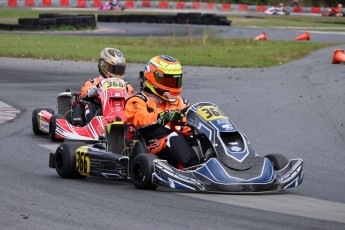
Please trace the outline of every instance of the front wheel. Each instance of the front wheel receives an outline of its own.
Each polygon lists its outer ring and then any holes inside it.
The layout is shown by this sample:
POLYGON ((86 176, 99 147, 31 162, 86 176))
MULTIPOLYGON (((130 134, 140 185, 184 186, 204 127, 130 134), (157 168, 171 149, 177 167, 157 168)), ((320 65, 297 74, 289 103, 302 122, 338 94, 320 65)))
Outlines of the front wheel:
POLYGON ((284 155, 278 154, 267 154, 269 155, 264 156, 270 160, 273 166, 274 170, 278 171, 284 168, 289 162, 289 161, 284 155))
POLYGON ((64 178, 73 179, 81 178, 85 178, 86 177, 80 174, 76 171, 76 151, 79 147, 87 145, 85 143, 81 142, 66 142, 68 143, 64 143, 60 144, 55 153, 55 165, 56 171, 60 177, 64 178))
POLYGON ((154 190, 158 187, 156 186, 158 185, 152 184, 152 175, 154 171, 154 166, 153 161, 158 158, 157 156, 147 153, 143 153, 136 155, 130 163, 130 174, 131 180, 133 184, 137 189, 148 190, 154 190))

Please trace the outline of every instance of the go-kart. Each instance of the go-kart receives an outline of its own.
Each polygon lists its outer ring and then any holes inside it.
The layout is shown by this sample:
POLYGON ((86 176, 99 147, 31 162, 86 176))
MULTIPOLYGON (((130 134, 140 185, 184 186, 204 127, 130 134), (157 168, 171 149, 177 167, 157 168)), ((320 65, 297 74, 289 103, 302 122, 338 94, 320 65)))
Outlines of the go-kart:
POLYGON ((54 153, 50 153, 49 162, 49 168, 55 168, 60 177, 69 179, 74 178, 80 178, 80 179, 91 176, 98 177, 102 177, 110 179, 129 179, 129 158, 133 151, 142 151, 136 149, 135 143, 137 138, 134 129, 130 129, 131 126, 124 122, 117 121, 106 124, 105 134, 105 138, 99 142, 88 146, 85 142, 62 142, 54 153))
POLYGON ((269 15, 290 15, 290 12, 287 11, 283 8, 285 7, 272 7, 268 8, 265 12, 264 10, 264 14, 269 15))
POLYGON ((38 108, 33 110, 32 117, 32 126, 34 134, 39 135, 49 134, 52 141, 61 141, 65 139, 88 141, 98 141, 103 136, 105 132, 104 128, 106 124, 116 121, 125 121, 124 110, 124 104, 128 96, 126 89, 126 83, 121 79, 113 78, 103 79, 97 86, 98 88, 98 96, 92 99, 92 103, 99 103, 102 109, 98 110, 95 117, 86 125, 84 111, 84 105, 91 102, 84 101, 80 96, 80 93, 72 93, 68 90, 65 92, 59 94, 57 98, 58 106, 58 114, 54 114, 54 110, 50 108, 38 108))
POLYGON ((187 168, 178 169, 172 166, 165 160, 159 159, 154 155, 147 153, 146 145, 137 133, 133 134, 132 139, 128 138, 128 131, 115 131, 128 129, 118 129, 115 124, 108 124, 106 139, 105 143, 88 146, 83 142, 61 144, 55 153, 50 154, 50 167, 55 168, 60 177, 69 178, 91 176, 100 176, 110 178, 130 178, 135 187, 139 189, 154 189, 160 186, 177 189, 211 192, 233 193, 242 192, 260 192, 282 190, 295 187, 301 184, 303 179, 303 160, 298 158, 289 160, 281 154, 269 154, 265 156, 260 156, 254 151, 246 137, 239 131, 228 117, 222 113, 216 105, 208 102, 201 102, 191 106, 185 111, 186 123, 178 123, 171 127, 177 132, 183 134, 192 147, 201 158, 200 164, 187 168), (184 127, 188 127, 186 132, 184 127), (121 133, 116 135, 113 133, 121 133))
POLYGON ((125 10, 125 6, 122 6, 118 4, 114 6, 114 5, 109 2, 105 2, 104 4, 99 7, 99 10, 104 11, 123 11, 125 10))
POLYGON ((337 12, 336 8, 335 7, 332 11, 332 8, 326 11, 324 11, 320 14, 323 16, 334 17, 345 17, 345 12, 337 12))

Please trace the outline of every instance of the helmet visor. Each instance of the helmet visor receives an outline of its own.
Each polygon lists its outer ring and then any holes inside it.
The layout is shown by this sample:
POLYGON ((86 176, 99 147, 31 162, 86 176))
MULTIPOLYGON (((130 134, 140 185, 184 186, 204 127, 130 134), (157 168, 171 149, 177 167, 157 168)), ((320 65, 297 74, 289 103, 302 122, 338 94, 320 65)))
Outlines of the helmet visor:
POLYGON ((113 65, 106 62, 103 63, 103 68, 107 71, 113 74, 118 75, 124 75, 125 71, 125 68, 127 68, 123 65, 113 65))
POLYGON ((159 84, 165 87, 172 88, 181 88, 182 86, 182 74, 167 74, 160 72, 155 71, 154 73, 155 81, 159 84))

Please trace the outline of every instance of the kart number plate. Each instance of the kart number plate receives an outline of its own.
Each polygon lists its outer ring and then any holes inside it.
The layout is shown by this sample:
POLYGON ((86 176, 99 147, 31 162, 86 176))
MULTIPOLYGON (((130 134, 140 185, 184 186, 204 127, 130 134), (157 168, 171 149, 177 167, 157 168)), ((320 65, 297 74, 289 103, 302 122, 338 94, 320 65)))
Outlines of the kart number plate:
POLYGON ((125 89, 126 87, 126 86, 123 81, 109 81, 105 82, 102 86, 103 90, 106 91, 107 89, 114 88, 121 88, 125 89))
POLYGON ((90 160, 89 158, 86 154, 83 148, 79 148, 76 152, 76 172, 77 170, 80 174, 88 176, 90 172, 90 160))
POLYGON ((205 120, 207 121, 211 120, 222 119, 226 118, 224 119, 228 118, 227 117, 223 115, 223 114, 217 107, 213 106, 202 106, 197 109, 197 113, 205 120))

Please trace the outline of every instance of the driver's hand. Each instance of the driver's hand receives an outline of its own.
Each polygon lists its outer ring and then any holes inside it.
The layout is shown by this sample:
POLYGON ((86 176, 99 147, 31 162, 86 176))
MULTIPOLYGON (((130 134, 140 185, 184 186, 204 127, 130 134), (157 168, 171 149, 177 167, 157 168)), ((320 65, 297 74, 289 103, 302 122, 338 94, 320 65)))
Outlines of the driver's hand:
POLYGON ((157 121, 160 125, 164 126, 169 122, 176 123, 184 117, 184 114, 179 110, 173 110, 169 111, 165 111, 159 114, 158 113, 157 121))
POLYGON ((88 89, 87 94, 88 97, 90 98, 98 94, 97 91, 97 87, 96 86, 92 86, 92 87, 88 89))

